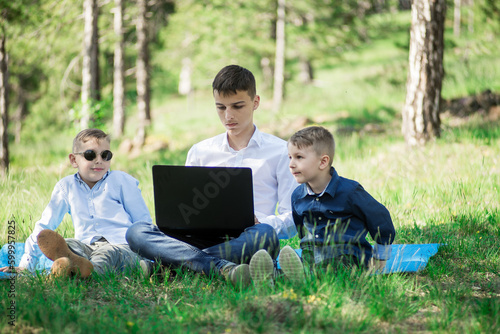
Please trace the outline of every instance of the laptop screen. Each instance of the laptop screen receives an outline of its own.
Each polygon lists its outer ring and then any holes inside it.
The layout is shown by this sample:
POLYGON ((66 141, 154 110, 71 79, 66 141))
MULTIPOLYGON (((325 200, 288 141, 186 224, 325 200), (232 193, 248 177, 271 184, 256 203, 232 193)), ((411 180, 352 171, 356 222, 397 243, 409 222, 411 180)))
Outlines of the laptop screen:
POLYGON ((156 165, 153 168, 153 180, 156 223, 161 230, 165 232, 172 231, 176 233, 197 234, 203 234, 237 236, 247 227, 254 225, 253 186, 251 168, 207 167, 156 165))

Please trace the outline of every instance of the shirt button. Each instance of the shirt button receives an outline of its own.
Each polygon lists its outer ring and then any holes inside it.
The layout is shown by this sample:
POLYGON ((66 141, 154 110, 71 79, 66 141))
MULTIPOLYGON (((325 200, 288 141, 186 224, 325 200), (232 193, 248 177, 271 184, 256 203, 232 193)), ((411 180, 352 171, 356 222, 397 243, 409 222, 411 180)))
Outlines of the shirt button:
POLYGON ((319 201, 319 198, 314 199, 317 201, 319 201))
POLYGON ((322 220, 322 217, 319 217, 318 220, 322 220))
POLYGON ((315 235, 316 238, 319 238, 319 235, 315 235))

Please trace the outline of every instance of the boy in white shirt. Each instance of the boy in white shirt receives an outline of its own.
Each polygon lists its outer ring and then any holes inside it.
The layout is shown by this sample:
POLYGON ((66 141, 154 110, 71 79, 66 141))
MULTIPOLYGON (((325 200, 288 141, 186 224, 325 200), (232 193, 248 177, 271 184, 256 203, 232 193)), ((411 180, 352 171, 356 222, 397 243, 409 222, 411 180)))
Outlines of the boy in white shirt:
POLYGON ((216 76, 212 84, 216 110, 227 132, 193 145, 187 156, 186 165, 202 166, 248 167, 252 168, 255 214, 255 225, 248 228, 237 238, 221 243, 199 236, 191 239, 191 244, 182 240, 182 236, 167 235, 151 224, 140 224, 132 226, 127 233, 127 240, 133 250, 150 259, 158 259, 165 265, 184 266, 194 271, 206 274, 213 273, 222 275, 235 284, 248 284, 250 280, 250 268, 248 264, 252 255, 260 249, 266 249, 275 259, 279 250, 279 238, 291 238, 297 233, 292 217, 290 197, 297 184, 288 170, 288 159, 286 142, 274 136, 260 132, 253 122, 253 113, 259 106, 260 98, 256 93, 255 76, 248 70, 236 65, 230 65, 222 69, 216 76))

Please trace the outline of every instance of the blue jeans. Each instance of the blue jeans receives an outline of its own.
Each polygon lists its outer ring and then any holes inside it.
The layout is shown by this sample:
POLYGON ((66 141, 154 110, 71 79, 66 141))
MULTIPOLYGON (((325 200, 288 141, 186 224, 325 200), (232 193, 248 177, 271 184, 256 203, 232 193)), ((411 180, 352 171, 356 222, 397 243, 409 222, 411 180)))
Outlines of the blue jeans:
POLYGON ((219 269, 230 261, 236 263, 249 263, 250 259, 254 253, 261 249, 266 249, 275 260, 279 252, 279 241, 275 231, 269 224, 259 224, 246 228, 242 234, 238 237, 214 246, 202 249, 163 233, 155 224, 139 222, 132 225, 128 230, 126 234, 126 239, 129 244, 131 249, 140 255, 149 259, 159 261, 164 265, 170 265, 176 267, 184 266, 196 272, 203 273, 207 275, 214 269, 219 269))

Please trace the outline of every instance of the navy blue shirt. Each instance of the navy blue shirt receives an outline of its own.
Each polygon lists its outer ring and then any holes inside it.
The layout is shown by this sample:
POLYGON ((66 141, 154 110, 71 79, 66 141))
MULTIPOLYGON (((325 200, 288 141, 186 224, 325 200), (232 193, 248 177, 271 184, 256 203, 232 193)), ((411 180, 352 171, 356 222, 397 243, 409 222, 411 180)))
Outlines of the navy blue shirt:
POLYGON ((294 222, 301 239, 300 245, 306 261, 314 261, 318 263, 342 255, 354 255, 366 265, 372 256, 380 260, 387 260, 390 256, 390 245, 394 241, 395 231, 389 212, 386 207, 374 199, 358 182, 348 179, 339 176, 332 166, 330 171, 332 178, 322 194, 314 194, 306 183, 302 184, 296 188, 292 195, 292 210, 294 222), (375 247, 372 247, 366 238, 368 232, 376 243, 375 247))

